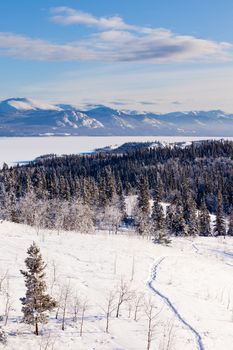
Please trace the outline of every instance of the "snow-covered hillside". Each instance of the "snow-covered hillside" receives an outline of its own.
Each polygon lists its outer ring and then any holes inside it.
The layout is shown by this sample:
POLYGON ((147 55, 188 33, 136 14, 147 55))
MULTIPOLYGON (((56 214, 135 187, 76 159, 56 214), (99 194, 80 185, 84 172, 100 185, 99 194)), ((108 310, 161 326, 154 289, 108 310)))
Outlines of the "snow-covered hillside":
POLYGON ((63 109, 58 106, 30 99, 24 98, 12 98, 2 101, 0 104, 0 111, 3 112, 17 111, 44 110, 49 110, 60 111, 63 109))
POLYGON ((164 114, 145 112, 130 111, 114 109, 107 106, 92 106, 84 109, 66 104, 50 104, 25 98, 11 98, 6 100, 0 101, 0 136, 18 136, 61 135, 106 136, 115 135, 124 136, 150 135, 185 136, 232 136, 233 118, 233 114, 228 114, 220 110, 204 111, 177 112, 164 114))
MULTIPOLYGON (((232 283, 233 261, 233 240, 229 238, 224 239, 208 238, 186 239, 182 238, 174 239, 171 247, 163 247, 127 234, 112 236, 98 232, 94 235, 84 235, 74 232, 64 232, 59 235, 55 232, 41 231, 38 236, 33 228, 27 226, 4 222, 0 224, 0 255, 1 259, 0 272, 1 277, 7 273, 9 277, 9 284, 7 288, 7 277, 2 281, 0 295, 0 315, 4 314, 6 298, 5 290, 8 289, 12 304, 8 323, 5 330, 8 335, 7 350, 55 349, 60 350, 70 349, 93 350, 142 350, 147 348, 148 317, 145 312, 145 305, 155 305, 154 311, 157 315, 153 322, 153 337, 151 349, 172 350, 231 350, 233 342, 233 287, 232 283), (27 247, 34 241, 38 243, 47 266, 49 292, 58 298, 62 286, 70 286, 70 294, 66 320, 65 331, 61 331, 61 315, 55 320, 55 312, 51 313, 50 323, 43 328, 43 336, 36 337, 32 332, 32 328, 20 322, 22 316, 19 298, 25 295, 24 279, 18 270, 24 268, 27 247), (127 284, 132 298, 122 305, 119 318, 115 317, 115 309, 112 313, 109 326, 109 334, 105 333, 106 315, 104 311, 107 297, 112 290, 118 299, 117 292, 122 279, 127 284), (88 307, 84 319, 83 336, 79 336, 81 311, 79 312, 77 322, 73 321, 73 304, 76 294, 81 302, 87 300, 88 307), (134 320, 135 305, 139 296, 143 297, 139 303, 137 321, 134 320)), ((4 319, 0 323, 4 325, 4 319)))

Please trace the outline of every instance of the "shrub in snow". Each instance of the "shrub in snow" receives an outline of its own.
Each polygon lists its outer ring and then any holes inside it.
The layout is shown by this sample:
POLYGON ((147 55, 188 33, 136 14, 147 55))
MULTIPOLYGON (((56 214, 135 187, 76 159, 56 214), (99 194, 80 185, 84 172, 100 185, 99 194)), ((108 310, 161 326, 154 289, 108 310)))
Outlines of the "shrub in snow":
POLYGON ((7 336, 4 330, 0 327, 0 343, 2 344, 6 344, 7 340, 7 336))

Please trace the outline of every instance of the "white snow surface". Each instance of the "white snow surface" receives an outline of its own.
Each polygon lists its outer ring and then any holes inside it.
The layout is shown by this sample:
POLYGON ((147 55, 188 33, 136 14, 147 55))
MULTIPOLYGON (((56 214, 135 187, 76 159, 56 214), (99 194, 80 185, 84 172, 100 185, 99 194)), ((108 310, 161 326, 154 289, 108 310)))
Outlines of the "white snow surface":
MULTIPOLYGON (((137 322, 128 317, 128 305, 123 306, 119 320, 112 316, 110 320, 109 335, 104 332, 105 318, 102 308, 110 290, 115 290, 122 278, 130 282, 130 287, 138 296, 141 292, 148 301, 149 297, 160 312, 156 319, 155 334, 150 349, 167 349, 164 345, 165 334, 172 328, 170 350, 192 350, 201 349, 191 329, 181 322, 170 306, 174 307, 185 322, 197 332, 205 350, 231 350, 233 342, 233 286, 232 282, 233 264, 232 258, 233 248, 233 238, 197 238, 193 239, 175 238, 170 247, 156 245, 145 239, 140 239, 133 235, 109 235, 103 232, 87 235, 71 232, 63 232, 58 236, 56 232, 43 230, 37 235, 34 229, 25 225, 2 222, 0 226, 0 277, 8 270, 10 291, 13 303, 8 324, 5 329, 9 339, 5 349, 10 350, 53 349, 45 347, 48 334, 55 350, 141 350, 146 349, 147 327, 148 321, 145 317, 143 305, 139 311, 139 318, 137 322), (47 264, 47 285, 51 285, 54 263, 56 267, 57 280, 53 289, 54 295, 58 284, 69 284, 73 292, 88 300, 88 307, 85 318, 83 336, 79 337, 80 318, 75 324, 72 320, 72 315, 68 313, 66 323, 65 331, 61 331, 61 322, 55 319, 55 312, 51 313, 50 320, 39 337, 34 336, 31 326, 20 323, 22 315, 19 298, 25 295, 24 279, 18 270, 25 268, 26 250, 33 241, 37 243, 47 264), (169 299, 171 306, 159 295, 153 292, 153 289, 169 299), (133 260, 135 262, 133 279, 131 282, 133 260)), ((4 298, 1 290, 0 295, 0 315, 4 313, 4 298)))
MULTIPOLYGON (((93 152, 97 148, 102 148, 113 145, 115 148, 127 142, 151 142, 158 141, 164 144, 176 142, 186 142, 210 139, 210 137, 188 137, 180 136, 182 137, 160 136, 106 136, 102 137, 74 136, 64 137, 67 135, 61 137, 51 136, 45 133, 44 137, 0 137, 0 167, 4 162, 10 165, 15 165, 18 163, 30 162, 39 156, 53 153, 58 155, 67 154, 76 154, 93 152)), ((217 137, 213 139, 222 139, 222 137, 217 137)), ((233 139, 228 137, 227 139, 233 139)))

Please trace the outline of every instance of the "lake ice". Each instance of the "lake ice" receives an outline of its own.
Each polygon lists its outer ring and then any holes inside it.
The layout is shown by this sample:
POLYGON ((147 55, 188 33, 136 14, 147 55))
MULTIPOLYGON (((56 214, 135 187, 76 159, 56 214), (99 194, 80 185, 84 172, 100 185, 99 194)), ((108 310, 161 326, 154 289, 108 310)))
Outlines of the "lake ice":
MULTIPOLYGON (((119 146, 126 142, 138 142, 155 141, 168 142, 191 141, 209 139, 211 137, 186 137, 182 136, 178 137, 164 136, 118 136, 96 137, 88 137, 83 137, 0 137, 0 167, 5 162, 9 165, 15 165, 18 163, 22 163, 30 161, 41 155, 53 153, 58 155, 67 154, 76 154, 92 152, 97 148, 100 148, 108 146, 119 146)), ((215 137, 215 139, 221 139, 221 137, 215 137)), ((233 137, 227 139, 233 140, 233 137)))

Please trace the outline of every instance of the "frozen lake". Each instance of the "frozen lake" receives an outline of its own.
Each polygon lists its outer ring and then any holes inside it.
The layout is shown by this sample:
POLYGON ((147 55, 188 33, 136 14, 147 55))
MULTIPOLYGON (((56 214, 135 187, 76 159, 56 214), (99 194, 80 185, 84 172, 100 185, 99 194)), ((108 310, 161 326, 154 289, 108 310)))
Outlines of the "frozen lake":
MULTIPOLYGON (((69 154, 77 154, 89 152, 93 152, 95 148, 101 148, 107 146, 119 146, 126 142, 134 142, 159 141, 168 142, 189 141, 209 139, 211 137, 192 137, 150 136, 135 136, 123 137, 119 136, 99 137, 79 137, 74 137, 7 137, 0 137, 0 167, 5 162, 9 165, 15 165, 18 163, 22 163, 30 161, 41 155, 53 153, 58 155, 69 154)), ((215 138, 213 139, 220 139, 223 137, 215 138)), ((227 138, 233 140, 233 137, 227 138)))

